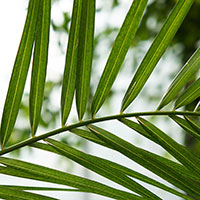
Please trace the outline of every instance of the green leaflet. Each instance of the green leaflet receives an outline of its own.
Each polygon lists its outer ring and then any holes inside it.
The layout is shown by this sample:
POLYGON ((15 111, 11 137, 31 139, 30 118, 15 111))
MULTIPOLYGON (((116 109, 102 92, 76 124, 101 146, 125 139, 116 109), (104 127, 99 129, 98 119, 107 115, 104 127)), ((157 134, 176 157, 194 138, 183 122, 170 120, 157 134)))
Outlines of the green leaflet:
POLYGON ((78 63, 77 67, 76 88, 76 103, 79 120, 82 120, 84 114, 86 109, 89 94, 90 88, 90 80, 92 63, 93 53, 94 28, 95 22, 95 8, 96 0, 85 0, 83 1, 82 2, 82 7, 80 25, 79 37, 78 50, 78 63))
MULTIPOLYGON (((115 169, 122 173, 123 173, 134 178, 149 184, 162 189, 176 195, 184 198, 185 199, 191 200, 191 198, 179 192, 174 189, 167 186, 159 182, 144 175, 126 167, 108 160, 97 157, 104 165, 109 165, 110 167, 115 169)), ((63 152, 56 151, 56 149, 46 144, 42 143, 34 143, 34 144, 30 146, 33 147, 43 150, 58 154, 63 156, 65 155, 61 153, 63 152)))
POLYGON ((93 193, 98 194, 109 197, 115 199, 120 199, 124 200, 131 199, 135 199, 135 196, 127 192, 121 191, 97 182, 96 181, 88 180, 88 179, 66 173, 63 172, 38 165, 14 159, 7 158, 3 157, 0 157, 0 163, 6 166, 4 167, 0 166, 0 173, 9 175, 14 176, 25 178, 42 181, 54 183, 70 186, 81 190, 81 191, 93 193))
POLYGON ((154 41, 143 60, 136 72, 127 90, 122 102, 121 111, 122 112, 128 107, 137 96, 140 92, 151 74, 156 66, 156 65, 164 53, 169 44, 180 26, 186 15, 193 3, 193 0, 179 0, 167 19, 161 30, 158 34, 154 41))
POLYGON ((200 135, 189 122, 179 117, 175 116, 170 116, 171 120, 172 119, 179 125, 188 133, 190 134, 197 139, 200 140, 200 135))
POLYGON ((72 16, 68 42, 67 50, 65 67, 63 81, 62 87, 61 102, 62 125, 65 125, 66 122, 71 109, 72 104, 74 95, 76 79, 77 60, 78 52, 79 34, 80 24, 81 14, 82 0, 74 0, 72 16))
POLYGON ((110 54, 105 67, 94 96, 91 109, 92 115, 94 116, 100 108, 108 95, 123 62, 130 46, 133 40, 137 30, 147 3, 147 0, 134 0, 130 8, 122 26, 114 43, 110 54))
POLYGON ((0 137, 2 148, 4 147, 10 136, 14 127, 18 112, 23 93, 26 80, 29 67, 35 35, 39 5, 40 0, 30 0, 25 24, 22 36, 17 55, 15 61, 10 81, 6 99, 5 102, 2 118, 1 123, 0 133, 0 137))
POLYGON ((6 186, 4 186, 0 185, 0 198, 8 200, 36 200, 40 199, 45 200, 57 200, 54 198, 48 197, 41 195, 32 193, 19 190, 17 188, 13 188, 6 186))
POLYGON ((191 125, 196 131, 198 133, 199 133, 200 136, 200 122, 195 119, 188 116, 185 116, 185 118, 191 125))
POLYGON ((185 105, 189 104, 199 97, 200 95, 200 77, 199 79, 192 83, 189 88, 188 88, 184 91, 183 92, 177 100, 176 99, 175 105, 175 109, 176 109, 185 105))
POLYGON ((195 174, 200 177, 200 173, 199 160, 190 152, 183 146, 179 144, 155 126, 146 120, 140 117, 137 118, 141 125, 156 139, 157 139, 158 143, 161 146, 172 155, 187 168, 191 171, 190 172, 195 174))
POLYGON ((83 166, 115 182, 125 187, 138 194, 143 196, 144 198, 151 199, 161 199, 158 197, 148 190, 133 180, 129 178, 118 170, 117 170, 106 164, 103 160, 104 159, 98 159, 98 157, 92 156, 75 149, 55 140, 49 139, 44 140, 46 141, 54 148, 59 152, 65 156, 73 160, 83 166))
POLYGON ((198 103, 197 107, 195 109, 196 112, 199 112, 200 110, 200 103, 198 103))
POLYGON ((29 112, 32 131, 32 136, 34 136, 36 132, 39 123, 41 110, 42 106, 44 90, 46 76, 46 72, 48 56, 49 33, 50 26, 51 4, 51 0, 41 0, 40 3, 38 20, 36 36, 34 53, 32 71, 31 80, 31 84, 29 102, 29 106, 30 112, 29 112))
POLYGON ((184 66, 180 72, 178 74, 173 81, 164 97, 163 97, 159 106, 158 105, 158 109, 160 109, 164 107, 166 105, 172 100, 173 100, 180 91, 186 84, 191 77, 196 73, 200 66, 200 49, 199 47, 189 60, 184 66))
POLYGON ((109 132, 102 129, 98 127, 91 125, 87 127, 93 132, 101 139, 105 141, 107 143, 111 145, 119 152, 146 168, 159 176, 165 180, 171 183, 189 194, 193 197, 199 198, 200 197, 200 193, 197 188, 200 187, 196 183, 190 180, 190 175, 185 176, 184 170, 179 172, 176 167, 173 167, 177 165, 171 165, 167 162, 163 162, 163 158, 160 159, 160 157, 156 155, 144 150, 137 147, 114 135, 109 132))
POLYGON ((76 189, 61 188, 49 187, 38 187, 32 186, 34 187, 30 186, 26 186, 10 185, 0 185, 0 187, 2 186, 7 188, 19 190, 31 190, 35 191, 33 190, 42 191, 68 191, 77 192, 81 192, 80 190, 76 189))

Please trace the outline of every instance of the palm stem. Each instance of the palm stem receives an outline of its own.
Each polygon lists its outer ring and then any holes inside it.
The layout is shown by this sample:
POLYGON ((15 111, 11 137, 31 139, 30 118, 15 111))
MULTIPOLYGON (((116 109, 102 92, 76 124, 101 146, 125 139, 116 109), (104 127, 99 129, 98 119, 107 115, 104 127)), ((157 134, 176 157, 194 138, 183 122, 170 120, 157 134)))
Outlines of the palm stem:
POLYGON ((71 125, 62 127, 46 133, 26 140, 11 146, 7 148, 0 151, 0 156, 8 153, 18 149, 34 143, 47 138, 66 131, 72 130, 72 129, 84 126, 95 123, 106 121, 119 119, 132 117, 145 116, 166 116, 171 115, 190 116, 200 116, 200 112, 179 111, 178 111, 151 111, 147 112, 143 112, 127 113, 120 114, 107 116, 98 118, 91 119, 84 121, 78 122, 71 125))

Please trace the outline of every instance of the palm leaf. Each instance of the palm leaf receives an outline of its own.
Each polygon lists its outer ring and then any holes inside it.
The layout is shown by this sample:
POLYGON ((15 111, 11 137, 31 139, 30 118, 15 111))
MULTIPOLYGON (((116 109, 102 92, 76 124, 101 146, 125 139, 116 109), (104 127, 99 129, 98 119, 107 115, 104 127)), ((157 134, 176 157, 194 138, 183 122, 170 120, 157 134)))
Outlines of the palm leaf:
POLYGON ((21 40, 13 69, 6 98, 2 117, 1 124, 0 133, 0 137, 2 148, 4 147, 4 146, 7 142, 11 134, 14 127, 22 97, 23 93, 30 62, 32 51, 35 35, 39 5, 40 0, 30 0, 28 10, 27 16, 21 40))
POLYGON ((48 197, 41 195, 32 193, 19 190, 15 189, 17 188, 13 188, 6 186, 1 186, 0 184, 0 198, 2 198, 8 200, 31 200, 29 199, 34 200, 39 200, 37 199, 47 200, 57 200, 54 198, 48 197))
POLYGON ((121 108, 121 112, 125 110, 132 102, 137 96, 142 89, 151 74, 156 66, 156 65, 165 51, 181 24, 186 15, 193 3, 193 0, 179 0, 167 19, 161 30, 158 34, 154 41, 143 60, 139 67, 130 84, 123 99, 123 100, 121 108))
POLYGON ((46 141, 54 148, 59 152, 65 156, 84 166, 89 169, 113 181, 141 195, 146 198, 151 199, 160 199, 160 198, 136 182, 126 176, 118 170, 117 170, 106 164, 96 157, 89 155, 77 150, 62 143, 51 139, 48 139, 44 141, 46 141))
POLYGON ((77 62, 78 50, 79 36, 80 22, 81 16, 82 0, 74 0, 72 17, 71 21, 71 25, 69 35, 67 50, 66 60, 64 74, 62 88, 61 101, 61 105, 62 125, 66 123, 68 116, 70 112, 73 100, 75 88, 76 76, 77 62))
POLYGON ((160 109, 166 105, 173 99, 175 98, 178 93, 186 84, 192 76, 196 73, 199 68, 200 64, 200 48, 196 50, 196 51, 182 69, 175 78, 169 88, 167 92, 161 101, 160 106, 159 104, 158 109, 160 109))
MULTIPOLYGON (((109 167, 119 171, 129 176, 144 182, 159 188, 169 192, 185 199, 191 199, 191 198, 181 193, 176 190, 165 185, 153 179, 146 176, 131 169, 121 165, 105 159, 104 159, 94 156, 104 165, 110 166, 109 167)), ((64 156, 66 155, 61 153, 63 152, 61 151, 57 151, 56 148, 54 148, 46 144, 42 143, 36 143, 30 146, 43 150, 58 154, 64 156)))
POLYGON ((189 88, 186 89, 180 96, 176 101, 175 104, 175 109, 176 109, 185 105, 187 105, 194 101, 195 100, 200 96, 200 77, 199 79, 192 83, 189 88))
POLYGON ((47 61, 48 57, 48 50, 49 36, 51 5, 51 0, 41 0, 40 3, 38 21, 36 37, 35 41, 35 45, 32 71, 31 84, 29 101, 30 117, 30 121, 32 129, 32 135, 35 135, 39 122, 43 99, 44 90, 46 74, 47 61))
POLYGON ((94 34, 95 12, 95 8, 96 0, 86 0, 82 2, 82 6, 80 26, 79 40, 78 49, 78 63, 77 68, 76 89, 76 103, 79 120, 81 120, 85 112, 87 104, 89 94, 90 82, 91 70, 93 54, 93 46, 94 34))
POLYGON ((94 133, 103 140, 111 145, 118 151, 126 156, 132 160, 143 166, 172 184, 186 192, 192 196, 198 198, 200 197, 200 193, 196 189, 198 188, 198 184, 196 184, 190 180, 190 176, 186 177, 182 176, 184 175, 180 173, 172 166, 166 165, 160 160, 155 156, 144 150, 136 147, 133 145, 114 135, 107 131, 95 126, 88 126, 89 129, 94 133))
POLYGON ((129 10, 122 26, 114 43, 110 54, 108 59, 104 70, 100 80, 94 96, 91 109, 92 115, 94 116, 100 108, 108 95, 123 62, 130 46, 133 40, 137 30, 147 3, 147 0, 139 1, 141 0, 134 0, 129 10))
POLYGON ((124 199, 122 200, 131 199, 142 199, 139 197, 137 198, 136 196, 130 193, 119 190, 113 188, 97 182, 80 177, 49 168, 34 164, 29 163, 22 161, 17 160, 3 157, 0 158, 0 163, 6 166, 4 167, 0 167, 0 173, 19 177, 48 182, 74 187, 81 190, 85 192, 89 192, 109 197, 116 199, 124 199))

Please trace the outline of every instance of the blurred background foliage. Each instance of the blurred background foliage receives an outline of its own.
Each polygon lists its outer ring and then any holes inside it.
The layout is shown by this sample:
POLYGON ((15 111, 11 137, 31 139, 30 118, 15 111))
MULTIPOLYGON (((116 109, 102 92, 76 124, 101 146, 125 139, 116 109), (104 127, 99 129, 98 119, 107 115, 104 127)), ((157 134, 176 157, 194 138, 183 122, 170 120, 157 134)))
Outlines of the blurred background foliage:
MULTIPOLYGON (((153 40, 160 29, 168 14, 176 2, 176 0, 154 0, 149 2, 149 4, 144 16, 138 32, 132 44, 130 51, 130 58, 125 61, 125 65, 133 66, 132 73, 133 74, 137 66, 141 56, 145 54, 146 48, 144 44, 151 42, 153 40), (131 49, 134 49, 133 54, 131 49)), ((185 62, 192 54, 200 43, 199 37, 200 35, 200 0, 196 0, 193 6, 174 39, 169 48, 177 59, 178 66, 182 66, 185 62)), ((62 82, 62 76, 60 76, 60 80, 56 81, 47 81, 45 89, 45 93, 43 105, 42 116, 40 123, 40 127, 44 133, 45 130, 51 130, 56 127, 56 125, 60 124, 60 118, 59 107, 55 109, 52 105, 52 95, 55 95, 55 90, 59 90, 62 82)), ((102 57, 101 56, 102 53, 100 47, 102 43, 107 45, 109 50, 112 46, 113 38, 115 37, 118 31, 119 27, 108 24, 95 34, 95 45, 92 77, 98 78, 100 75, 95 65, 101 62, 102 57)), ((17 122, 15 129, 16 134, 12 134, 9 142, 9 146, 18 142, 24 140, 30 136, 30 128, 27 122, 29 113, 28 108, 28 98, 29 94, 26 93, 24 96, 17 122)), ((62 23, 57 23, 52 19, 51 25, 54 32, 58 35, 57 40, 57 45, 59 46, 61 54, 64 54, 66 48, 62 42, 62 35, 68 35, 70 23, 70 12, 63 12, 62 14, 63 18, 62 23)), ((116 8, 120 8, 123 1, 117 0, 101 0, 103 2, 101 7, 97 9, 97 12, 103 12, 105 9, 112 13, 116 8)), ((73 146, 80 147, 84 147, 85 144, 83 140, 71 134, 62 136, 62 140, 73 146)), ((149 95, 147 91, 143 91, 143 96, 148 105, 155 101, 159 101, 162 95, 159 91, 163 86, 161 82, 157 87, 156 85, 158 93, 152 95, 154 96, 149 95)), ((185 144, 197 152, 200 146, 193 138, 192 138, 185 134, 185 144)), ((106 103, 108 110, 112 102, 112 98, 115 93, 115 89, 112 90, 106 103)), ((95 85, 93 81, 91 81, 91 89, 90 100, 95 89, 95 85)), ((192 110, 198 102, 198 100, 184 109, 192 110)), ((20 156, 20 150, 12 152, 16 155, 20 156)), ((170 74, 168 78, 171 80, 176 74, 170 74)), ((54 4, 64 0, 55 0, 51 2, 54 4)), ((125 78, 127 72, 123 71, 125 78)), ((88 113, 87 117, 89 117, 89 106, 88 109, 88 113)))

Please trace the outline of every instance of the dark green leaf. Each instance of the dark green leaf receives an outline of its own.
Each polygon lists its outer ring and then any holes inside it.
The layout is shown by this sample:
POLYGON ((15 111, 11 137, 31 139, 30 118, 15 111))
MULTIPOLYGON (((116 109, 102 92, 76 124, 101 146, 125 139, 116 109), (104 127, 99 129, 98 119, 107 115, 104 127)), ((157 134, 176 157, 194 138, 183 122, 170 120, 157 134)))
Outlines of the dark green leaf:
POLYGON ((89 169, 123 186, 141 195, 146 198, 151 199, 161 199, 155 195, 151 192, 136 182, 126 176, 118 170, 115 169, 105 163, 102 159, 98 159, 98 157, 92 156, 75 149, 63 143, 51 139, 47 139, 44 141, 46 141, 59 152, 65 156, 71 159, 89 169))
POLYGON ((85 112, 87 104, 90 88, 90 80, 92 63, 93 53, 94 28, 95 20, 95 8, 96 0, 85 0, 83 1, 82 2, 82 6, 79 36, 78 53, 77 77, 76 80, 76 102, 79 120, 82 120, 82 118, 85 112))
POLYGON ((192 56, 189 60, 184 66, 180 72, 178 74, 173 81, 164 97, 163 97, 159 106, 158 105, 158 109, 160 109, 166 105, 172 100, 173 100, 180 91, 186 84, 192 76, 196 73, 200 66, 200 47, 192 56))
POLYGON ((65 125, 66 122, 70 112, 73 100, 75 88, 76 79, 76 75, 78 52, 79 34, 80 24, 81 14, 82 0, 74 0, 72 17, 70 30, 69 35, 67 51, 65 67, 63 81, 62 87, 61 102, 62 125, 65 125))
POLYGON ((44 90, 46 75, 46 71, 48 55, 49 33, 50 26, 51 4, 51 0, 41 0, 40 3, 38 20, 35 44, 32 72, 31 80, 31 84, 29 101, 30 117, 30 121, 32 129, 32 135, 35 135, 39 122, 43 99, 44 90))
POLYGON ((147 0, 134 0, 130 8, 122 26, 116 39, 114 43, 109 57, 97 88, 93 99, 91 111, 93 116, 95 115, 102 105, 108 95, 123 62, 130 46, 133 41, 135 35, 137 30, 147 3, 147 0))
POLYGON ((149 77, 153 71, 156 65, 164 53, 169 44, 170 43, 181 24, 186 15, 193 3, 193 0, 179 0, 169 16, 166 21, 161 30, 158 34, 154 41, 143 60, 138 69, 129 86, 123 99, 121 110, 122 113, 132 102, 137 96, 140 92, 147 81, 149 77))
POLYGON ((26 80, 29 67, 35 35, 37 20, 39 4, 40 0, 30 0, 28 10, 26 21, 25 25, 18 51, 13 69, 5 102, 2 118, 1 122, 0 137, 2 147, 2 149, 8 140, 13 130, 19 109, 23 93, 26 80))
POLYGON ((175 103, 175 109, 176 109, 185 105, 189 104, 195 100, 200 96, 200 77, 199 79, 192 83, 180 96, 175 103))

